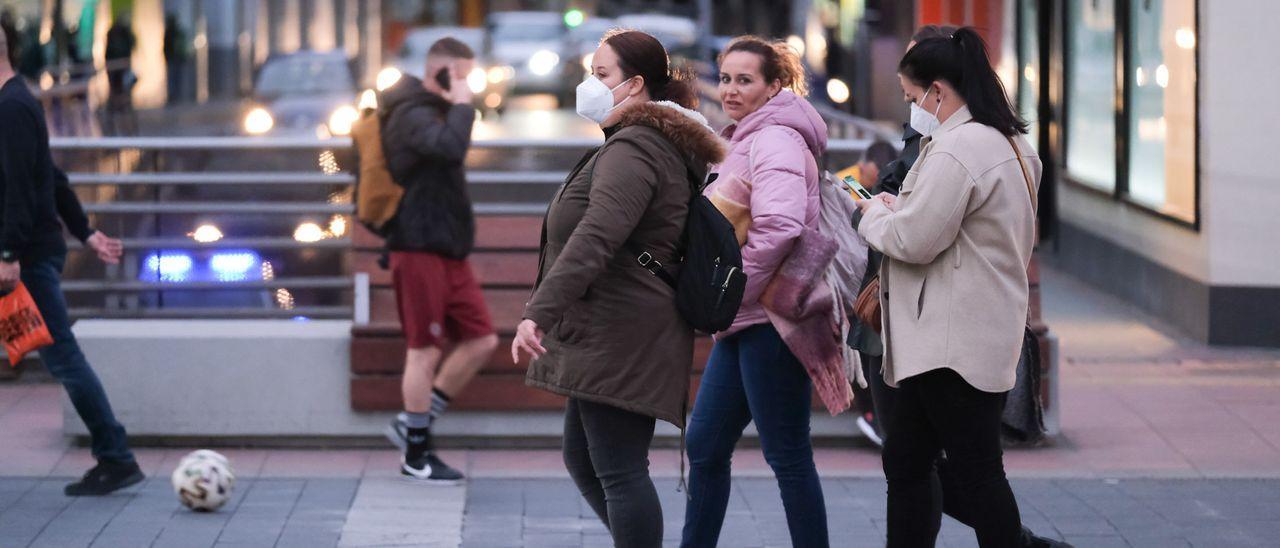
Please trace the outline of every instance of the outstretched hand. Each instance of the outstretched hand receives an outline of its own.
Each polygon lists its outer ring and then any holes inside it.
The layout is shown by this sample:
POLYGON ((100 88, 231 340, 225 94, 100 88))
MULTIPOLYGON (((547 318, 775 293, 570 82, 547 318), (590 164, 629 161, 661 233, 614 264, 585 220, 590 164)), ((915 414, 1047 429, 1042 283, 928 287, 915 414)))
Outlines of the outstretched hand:
POLYGON ((94 232, 86 241, 87 245, 95 251, 99 259, 108 264, 119 264, 123 251, 123 245, 121 240, 109 237, 101 232, 94 232))
POLYGON ((513 363, 518 363, 522 351, 528 354, 535 359, 540 357, 546 353, 546 349, 542 346, 541 341, 544 335, 542 331, 533 320, 525 319, 518 325, 516 334, 513 340, 511 352, 512 354, 513 363))

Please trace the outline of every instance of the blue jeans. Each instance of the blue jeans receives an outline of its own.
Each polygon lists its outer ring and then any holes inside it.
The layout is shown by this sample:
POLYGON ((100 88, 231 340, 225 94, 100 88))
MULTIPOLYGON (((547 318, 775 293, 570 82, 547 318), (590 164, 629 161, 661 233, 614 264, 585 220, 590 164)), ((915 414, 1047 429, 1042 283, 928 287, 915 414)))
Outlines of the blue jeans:
POLYGON ((765 458, 775 474, 780 490, 793 546, 798 548, 827 547, 829 543, 824 496, 814 462, 810 437, 811 385, 807 372, 786 346, 772 324, 763 324, 748 328, 716 342, 704 373, 688 428, 689 490, 682 545, 686 547, 715 547, 723 524, 730 493, 732 455, 745 427, 754 419, 765 458))
POLYGON ((66 304, 60 285, 60 279, 66 256, 61 255, 25 260, 21 265, 21 279, 27 288, 41 313, 55 343, 38 351, 46 368, 64 387, 73 405, 90 432, 92 455, 100 461, 132 462, 134 457, 128 446, 125 428, 116 419, 101 383, 82 353, 72 332, 66 304))

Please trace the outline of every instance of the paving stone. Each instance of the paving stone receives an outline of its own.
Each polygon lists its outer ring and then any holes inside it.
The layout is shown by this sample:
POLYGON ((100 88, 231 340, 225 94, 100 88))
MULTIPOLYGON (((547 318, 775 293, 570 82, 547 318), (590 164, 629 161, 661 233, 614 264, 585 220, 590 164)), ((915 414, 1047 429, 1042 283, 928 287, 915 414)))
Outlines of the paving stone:
MULTIPOLYGON (((180 507, 165 480, 149 480, 132 493, 102 498, 69 499, 60 493, 65 479, 0 479, 0 496, 9 497, 0 511, 0 546, 187 547, 236 546, 330 547, 335 546, 412 545, 449 547, 610 546, 613 540, 568 479, 474 480, 467 486, 440 490, 388 479, 263 479, 242 481, 230 503, 218 513, 195 513, 180 507)), ((1086 546, 1180 547, 1270 547, 1280 535, 1280 480, 1166 480, 1101 482, 1090 480, 1019 480, 1015 485, 1024 524, 1040 535, 1086 546)), ((736 479, 719 545, 746 548, 790 545, 789 531, 775 482, 770 478, 736 479)), ((833 546, 883 547, 885 529, 883 479, 839 479, 825 483, 829 531, 833 546)), ((681 492, 660 494, 663 504, 664 546, 679 544, 686 500, 681 492)), ((946 548, 977 546, 972 530, 945 517, 937 545, 946 548)), ((674 481, 658 480, 658 488, 674 487, 674 481)))

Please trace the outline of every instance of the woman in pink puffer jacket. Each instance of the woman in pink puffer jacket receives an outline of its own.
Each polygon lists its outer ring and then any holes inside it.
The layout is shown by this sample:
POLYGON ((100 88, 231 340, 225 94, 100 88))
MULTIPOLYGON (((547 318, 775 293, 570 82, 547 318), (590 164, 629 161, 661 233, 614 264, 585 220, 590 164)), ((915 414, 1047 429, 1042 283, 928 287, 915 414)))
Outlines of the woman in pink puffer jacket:
POLYGON ((730 329, 719 334, 702 379, 688 430, 688 453, 691 465, 683 546, 707 547, 716 546, 729 498, 731 457, 745 427, 754 420, 765 457, 779 482, 793 547, 828 547, 825 503, 810 444, 811 382, 805 369, 783 342, 759 300, 805 228, 818 229, 820 210, 818 157, 825 151, 827 127, 818 114, 803 97, 805 76, 796 53, 784 44, 743 36, 730 44, 720 58, 720 97, 725 111, 736 123, 722 132, 731 147, 727 159, 714 170, 718 178, 705 190, 719 206, 718 194, 740 198, 740 211, 726 213, 739 232, 747 284, 739 315, 730 329))

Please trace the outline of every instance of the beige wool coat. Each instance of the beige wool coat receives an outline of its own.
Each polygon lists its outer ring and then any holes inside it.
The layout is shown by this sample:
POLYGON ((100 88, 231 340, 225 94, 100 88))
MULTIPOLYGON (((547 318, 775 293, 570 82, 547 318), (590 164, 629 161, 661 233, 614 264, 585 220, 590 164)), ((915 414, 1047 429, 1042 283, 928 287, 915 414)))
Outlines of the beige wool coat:
MULTIPOLYGON (((857 228, 870 245, 886 255, 881 270, 882 333, 886 344, 883 375, 890 387, 910 377, 941 368, 952 368, 974 387, 987 392, 1004 392, 1013 388, 1028 306, 1027 270, 1035 239, 1035 213, 1020 164, 1005 136, 992 127, 974 121, 967 107, 963 107, 922 143, 921 153, 904 181, 894 209, 877 202, 863 214, 857 228)), ((1021 135, 1013 138, 1037 191, 1042 167, 1035 152, 1021 135)))

